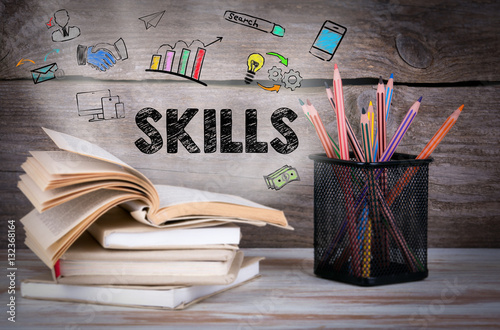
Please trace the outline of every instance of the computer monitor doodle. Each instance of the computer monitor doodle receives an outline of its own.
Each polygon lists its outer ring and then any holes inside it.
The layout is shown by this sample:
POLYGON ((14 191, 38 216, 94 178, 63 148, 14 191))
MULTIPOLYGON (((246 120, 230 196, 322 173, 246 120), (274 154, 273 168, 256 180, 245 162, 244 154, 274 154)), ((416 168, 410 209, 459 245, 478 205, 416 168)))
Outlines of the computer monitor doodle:
POLYGON ((124 108, 124 104, 120 101, 119 96, 111 96, 111 92, 108 88, 107 90, 103 90, 84 92, 77 93, 76 96, 78 112, 78 116, 93 116, 88 122, 100 121, 102 120, 124 118, 125 117, 124 108))

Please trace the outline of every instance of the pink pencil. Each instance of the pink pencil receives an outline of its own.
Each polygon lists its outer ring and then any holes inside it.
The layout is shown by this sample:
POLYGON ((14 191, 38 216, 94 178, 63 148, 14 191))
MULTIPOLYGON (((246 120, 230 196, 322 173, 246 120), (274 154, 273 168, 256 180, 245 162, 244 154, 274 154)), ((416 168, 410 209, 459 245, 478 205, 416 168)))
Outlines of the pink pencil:
POLYGON ((345 116, 344 101, 342 81, 337 64, 335 64, 334 67, 333 85, 334 87, 336 108, 337 122, 339 141, 340 152, 342 160, 350 160, 349 154, 347 137, 345 116))
POLYGON ((378 144, 377 157, 377 161, 379 161, 384 152, 386 148, 386 137, 385 102, 384 96, 385 90, 383 82, 382 77, 380 77, 377 89, 377 138, 378 144))
POLYGON ((317 111, 308 99, 307 101, 306 99, 307 105, 305 104, 299 99, 301 105, 304 113, 309 117, 314 127, 322 145, 328 158, 336 158, 333 151, 333 145, 329 138, 325 128, 317 111))

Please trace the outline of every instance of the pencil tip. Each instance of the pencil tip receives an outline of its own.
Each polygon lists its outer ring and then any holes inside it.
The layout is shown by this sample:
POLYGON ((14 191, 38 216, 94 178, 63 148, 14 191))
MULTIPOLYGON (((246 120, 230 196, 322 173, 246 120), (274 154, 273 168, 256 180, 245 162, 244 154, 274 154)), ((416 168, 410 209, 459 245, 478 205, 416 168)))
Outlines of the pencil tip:
POLYGON ((369 103, 369 106, 373 106, 373 104, 371 100, 369 103))
POLYGON ((338 67, 336 63, 334 65, 334 70, 337 69, 338 69, 338 67))
POLYGON ((364 107, 363 107, 361 112, 363 113, 361 114, 366 114, 366 111, 364 107))
POLYGON ((310 99, 306 99, 306 101, 308 105, 312 105, 310 101, 308 100, 310 99))
POLYGON ((299 98, 299 103, 302 105, 304 105, 304 102, 300 99, 299 98))
POLYGON ((326 82, 324 82, 326 89, 330 88, 329 87, 328 83, 326 82))
POLYGON ((422 100, 422 95, 418 100, 418 102, 421 102, 422 100))
POLYGON ((464 104, 462 104, 459 108, 461 112, 463 110, 464 106, 464 104))
POLYGON ((391 73, 390 78, 391 79, 393 79, 393 73, 391 73))
POLYGON ((383 84, 383 80, 381 75, 379 78, 379 84, 383 84))

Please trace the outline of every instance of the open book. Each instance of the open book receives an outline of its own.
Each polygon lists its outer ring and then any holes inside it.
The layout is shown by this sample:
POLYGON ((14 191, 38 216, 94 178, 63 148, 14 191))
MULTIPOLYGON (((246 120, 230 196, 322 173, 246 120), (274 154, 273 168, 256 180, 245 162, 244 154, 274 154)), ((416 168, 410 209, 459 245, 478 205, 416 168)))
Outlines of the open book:
POLYGON ((229 222, 241 222, 257 225, 270 224, 290 229, 283 211, 273 209, 237 196, 204 191, 189 188, 161 185, 155 185, 141 173, 103 149, 85 140, 44 128, 44 130, 62 151, 34 151, 21 168, 27 173, 21 176, 18 186, 36 208, 21 220, 26 232, 26 244, 49 268, 53 268, 57 261, 78 237, 95 221, 114 206, 119 205, 128 210, 137 221, 153 226, 167 226, 178 227, 211 225, 229 222))

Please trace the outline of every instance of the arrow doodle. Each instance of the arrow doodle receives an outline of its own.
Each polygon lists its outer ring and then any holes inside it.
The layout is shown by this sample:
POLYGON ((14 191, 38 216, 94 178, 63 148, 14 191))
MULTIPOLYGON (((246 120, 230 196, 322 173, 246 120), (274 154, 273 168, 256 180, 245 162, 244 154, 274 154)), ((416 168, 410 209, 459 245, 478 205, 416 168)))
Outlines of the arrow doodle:
POLYGON ((257 85, 263 89, 269 91, 276 91, 278 93, 281 87, 281 85, 275 84, 274 86, 270 87, 268 87, 264 86, 257 82, 257 85))
POLYGON ((17 64, 16 67, 22 65, 26 62, 28 62, 28 61, 33 63, 34 64, 36 63, 33 60, 27 59, 22 58, 17 64))
POLYGON ((279 58, 281 63, 286 66, 288 65, 288 59, 281 55, 277 53, 272 52, 269 52, 265 54, 276 56, 279 58))
POLYGON ((219 41, 222 41, 223 37, 216 37, 218 38, 214 41, 206 45, 204 43, 204 47, 207 47, 212 44, 219 41))
POLYGON ((59 53, 60 49, 54 49, 51 51, 45 56, 44 61, 46 61, 48 56, 49 55, 55 51, 55 52, 59 53))

